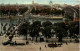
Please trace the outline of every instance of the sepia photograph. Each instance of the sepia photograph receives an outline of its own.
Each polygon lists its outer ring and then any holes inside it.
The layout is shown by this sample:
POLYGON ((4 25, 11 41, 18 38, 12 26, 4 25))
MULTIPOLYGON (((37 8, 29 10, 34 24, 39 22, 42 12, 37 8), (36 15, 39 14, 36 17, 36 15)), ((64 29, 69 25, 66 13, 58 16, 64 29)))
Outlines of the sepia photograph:
POLYGON ((80 0, 0 0, 0 51, 80 51, 80 41, 79 43, 80 39, 80 33, 79 29, 80 17, 80 0))

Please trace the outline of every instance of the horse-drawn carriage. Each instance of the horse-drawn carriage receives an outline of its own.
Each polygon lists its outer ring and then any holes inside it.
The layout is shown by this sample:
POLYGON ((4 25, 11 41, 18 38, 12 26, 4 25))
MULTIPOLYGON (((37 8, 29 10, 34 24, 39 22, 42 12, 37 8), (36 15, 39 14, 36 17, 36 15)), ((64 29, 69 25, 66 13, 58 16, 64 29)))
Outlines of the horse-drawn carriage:
POLYGON ((62 43, 58 43, 60 44, 48 44, 48 47, 58 47, 62 45, 62 43))

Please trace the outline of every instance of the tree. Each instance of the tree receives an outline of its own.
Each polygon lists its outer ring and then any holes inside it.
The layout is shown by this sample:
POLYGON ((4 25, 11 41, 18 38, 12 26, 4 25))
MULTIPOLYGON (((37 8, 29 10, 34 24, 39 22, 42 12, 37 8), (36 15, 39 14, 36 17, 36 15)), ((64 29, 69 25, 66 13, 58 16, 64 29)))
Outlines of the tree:
POLYGON ((52 35, 51 31, 52 27, 52 23, 49 21, 45 21, 47 22, 43 22, 42 25, 44 28, 42 32, 43 34, 46 38, 50 38, 52 35))
POLYGON ((67 30, 65 24, 66 23, 61 22, 59 23, 54 23, 54 27, 53 25, 55 31, 58 38, 58 41, 61 42, 62 42, 62 40, 63 36, 67 36, 67 30))
POLYGON ((70 37, 75 37, 75 33, 78 37, 79 33, 79 22, 71 22, 70 25, 70 30, 69 28, 70 32, 70 36, 69 34, 70 37))
POLYGON ((31 13, 33 13, 34 14, 36 10, 35 9, 34 7, 31 11, 31 13))
POLYGON ((51 26, 48 26, 44 28, 43 31, 43 35, 47 38, 51 38, 52 34, 51 33, 51 26))
POLYGON ((28 9, 28 7, 24 7, 26 8, 21 9, 20 13, 22 14, 26 12, 28 9))
POLYGON ((30 34, 32 38, 35 37, 36 37, 36 42, 37 40, 37 38, 39 35, 41 24, 41 22, 40 21, 37 21, 33 22, 33 23, 30 28, 30 34))
POLYGON ((51 26, 53 24, 49 21, 45 21, 47 22, 43 22, 42 25, 44 27, 51 26))
POLYGON ((26 36, 26 40, 27 39, 27 35, 30 27, 30 23, 29 22, 25 22, 27 23, 24 23, 20 26, 19 26, 18 30, 20 35, 22 35, 26 36))
POLYGON ((11 15, 16 15, 18 13, 16 9, 12 10, 7 11, 10 12, 11 15))

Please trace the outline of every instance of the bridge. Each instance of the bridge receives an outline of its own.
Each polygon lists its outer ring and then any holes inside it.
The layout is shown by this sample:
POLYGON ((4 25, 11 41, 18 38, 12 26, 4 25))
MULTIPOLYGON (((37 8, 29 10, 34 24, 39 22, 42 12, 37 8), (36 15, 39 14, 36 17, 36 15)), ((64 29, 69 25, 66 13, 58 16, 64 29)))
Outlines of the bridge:
POLYGON ((77 18, 78 16, 79 18, 79 10, 71 6, 66 6, 68 7, 63 8, 63 10, 65 13, 66 14, 70 15, 71 16, 72 15, 73 16, 75 12, 77 18))

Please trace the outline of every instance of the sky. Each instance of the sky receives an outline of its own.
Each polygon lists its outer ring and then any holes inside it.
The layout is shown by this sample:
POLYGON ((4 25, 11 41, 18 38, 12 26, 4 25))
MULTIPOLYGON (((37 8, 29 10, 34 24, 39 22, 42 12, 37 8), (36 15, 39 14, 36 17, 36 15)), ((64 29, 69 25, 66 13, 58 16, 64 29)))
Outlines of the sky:
MULTIPOLYGON (((78 0, 34 0, 35 4, 36 3, 43 4, 49 4, 50 1, 54 2, 52 3, 55 4, 64 4, 75 5, 80 3, 80 1, 78 0)), ((20 4, 32 4, 32 2, 33 0, 0 0, 0 4, 3 4, 1 3, 6 4, 17 4, 15 3, 20 4)))

